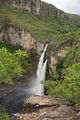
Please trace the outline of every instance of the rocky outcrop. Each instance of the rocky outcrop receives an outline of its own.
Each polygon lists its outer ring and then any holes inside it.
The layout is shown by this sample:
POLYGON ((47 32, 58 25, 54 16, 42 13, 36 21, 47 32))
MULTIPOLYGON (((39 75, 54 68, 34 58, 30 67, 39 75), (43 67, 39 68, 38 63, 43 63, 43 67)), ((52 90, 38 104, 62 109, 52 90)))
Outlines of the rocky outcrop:
POLYGON ((48 107, 54 106, 58 106, 60 102, 60 99, 55 97, 49 96, 31 96, 29 99, 25 100, 24 105, 24 107, 23 111, 28 113, 31 112, 37 111, 41 111, 41 109, 45 108, 46 109, 48 107))
POLYGON ((42 0, 0 0, 1 3, 6 3, 6 5, 8 5, 16 9, 25 10, 29 11, 30 12, 38 15, 39 14, 43 14, 50 17, 59 16, 61 16, 63 18, 68 18, 68 16, 62 11, 58 9, 53 5, 49 4, 46 3, 41 1, 42 0))
POLYGON ((16 44, 17 44, 23 47, 23 49, 28 50, 34 49, 38 55, 41 55, 42 52, 46 43, 47 42, 42 42, 35 39, 30 32, 26 32, 28 31, 26 30, 21 27, 17 27, 10 25, 9 26, 2 28, 0 28, 0 41, 4 41, 2 42, 6 41, 10 42, 10 43, 15 45, 16 44))
POLYGON ((67 19, 68 18, 66 14, 62 11, 58 9, 53 5, 45 3, 46 2, 41 2, 40 13, 50 17, 59 16, 63 17, 61 18, 66 18, 67 19))
POLYGON ((79 109, 75 106, 69 106, 65 104, 64 105, 60 105, 60 99, 55 97, 56 96, 33 96, 31 97, 27 100, 25 101, 24 105, 24 109, 22 114, 14 114, 12 118, 10 119, 13 120, 80 120, 80 113, 79 109))
MULTIPOLYGON (((1 29, 0 30, 0 41, 9 41, 13 44, 15 44, 13 45, 17 44, 21 46, 26 50, 29 50, 34 49, 38 56, 40 57, 41 53, 42 53, 44 48, 46 44, 48 44, 48 48, 46 52, 46 59, 48 59, 48 64, 49 72, 50 76, 54 76, 53 75, 54 70, 56 70, 56 65, 58 62, 58 58, 63 57, 63 58, 66 57, 66 56, 68 53, 69 52, 63 49, 68 45, 60 45, 59 41, 54 41, 56 40, 52 41, 47 41, 49 42, 43 41, 39 41, 34 38, 31 33, 27 32, 27 31, 20 27, 15 27, 11 25, 6 27, 5 27, 1 29)), ((36 61, 37 62, 38 62, 37 58, 36 61)))
POLYGON ((45 46, 45 42, 38 42, 37 40, 36 47, 36 51, 38 55, 42 55, 40 54, 42 53, 45 46))
POLYGON ((40 0, 0 0, 1 3, 6 3, 6 5, 9 5, 14 8, 22 10, 26 10, 35 14, 39 14, 40 10, 40 0))
POLYGON ((55 41, 50 41, 48 45, 48 48, 46 54, 46 59, 48 59, 48 67, 49 73, 51 77, 53 76, 55 69, 56 71, 56 66, 58 63, 60 58, 65 58, 69 52, 66 48, 70 46, 70 43, 63 42, 65 43, 61 43, 58 41, 53 40, 55 41))
POLYGON ((0 41, 9 41, 13 44, 17 44, 21 46, 25 49, 29 50, 30 49, 35 49, 35 47, 36 39, 31 35, 32 34, 28 32, 23 29, 23 28, 11 26, 7 26, 9 27, 6 27, 0 30, 0 41))
POLYGON ((23 49, 27 50, 31 50, 32 49, 36 50, 36 53, 39 55, 41 55, 42 52, 46 43, 47 42, 42 42, 35 39, 30 32, 26 32, 28 31, 26 30, 21 27, 16 27, 12 25, 8 25, 10 26, 7 26, 3 28, 0 27, 0 41, 4 41, 2 42, 7 41, 12 43, 10 44, 15 44, 13 45, 17 44, 23 47, 23 49))
MULTIPOLYGON (((50 63, 49 68, 50 68, 49 70, 51 77, 56 69, 56 64, 58 63, 58 59, 61 58, 65 58, 69 52, 70 51, 65 50, 64 51, 65 47, 62 48, 61 48, 56 52, 58 53, 54 55, 56 56, 52 55, 50 57, 50 63)), ((54 51, 53 50, 53 52, 54 52, 54 51)))

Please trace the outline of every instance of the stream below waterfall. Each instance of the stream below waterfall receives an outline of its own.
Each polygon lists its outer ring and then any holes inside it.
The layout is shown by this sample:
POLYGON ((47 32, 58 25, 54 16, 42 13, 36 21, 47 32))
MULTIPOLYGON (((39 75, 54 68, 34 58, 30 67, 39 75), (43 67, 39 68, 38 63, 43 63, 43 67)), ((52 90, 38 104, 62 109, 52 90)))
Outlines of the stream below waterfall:
POLYGON ((48 45, 46 45, 44 49, 42 54, 41 55, 38 66, 37 71, 35 77, 33 77, 29 80, 30 81, 26 83, 25 86, 22 86, 18 88, 12 92, 7 94, 6 96, 1 99, 0 100, 0 105, 5 106, 5 107, 7 110, 7 111, 9 114, 14 113, 18 113, 22 111, 24 101, 32 95, 40 95, 40 96, 44 95, 44 86, 41 81, 43 80, 44 82, 46 77, 46 73, 47 59, 44 63, 44 58, 46 50, 48 45))
POLYGON ((21 111, 23 107, 24 100, 32 95, 32 93, 30 91, 30 87, 27 85, 20 87, 13 91, 14 92, 9 93, 4 97, 1 99, 0 100, 0 104, 6 108, 8 113, 11 114, 12 113, 16 113, 21 112, 21 111))
POLYGON ((6 108, 8 113, 10 114, 13 113, 18 113, 22 111, 24 101, 32 95, 39 95, 37 94, 36 93, 36 87, 34 88, 36 80, 35 81, 35 77, 31 79, 30 78, 30 82, 29 80, 24 86, 19 87, 15 90, 14 91, 9 93, 4 97, 1 99, 0 100, 0 104, 6 108))

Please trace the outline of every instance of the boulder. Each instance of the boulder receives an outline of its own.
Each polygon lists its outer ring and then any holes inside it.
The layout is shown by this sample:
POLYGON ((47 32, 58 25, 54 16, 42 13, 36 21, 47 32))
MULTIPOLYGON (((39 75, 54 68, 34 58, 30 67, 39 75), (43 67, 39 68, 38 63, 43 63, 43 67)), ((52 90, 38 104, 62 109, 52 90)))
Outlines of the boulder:
POLYGON ((74 106, 76 105, 72 106, 68 106, 67 104, 60 105, 60 103, 61 103, 59 98, 57 98, 54 96, 31 96, 31 97, 25 100, 23 113, 21 114, 14 114, 11 118, 10 120, 80 120, 80 113, 79 109, 74 106))
POLYGON ((52 106, 58 106, 60 103, 60 99, 55 97, 56 96, 31 96, 30 98, 26 99, 24 103, 24 107, 23 111, 29 113, 30 112, 39 111, 44 108, 48 108, 52 106))

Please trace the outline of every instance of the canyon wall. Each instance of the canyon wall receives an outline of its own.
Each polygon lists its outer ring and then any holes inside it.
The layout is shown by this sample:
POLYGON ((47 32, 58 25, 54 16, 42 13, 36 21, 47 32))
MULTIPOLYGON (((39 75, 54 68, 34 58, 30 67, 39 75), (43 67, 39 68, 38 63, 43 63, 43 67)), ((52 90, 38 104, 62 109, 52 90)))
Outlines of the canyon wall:
POLYGON ((8 5, 14 8, 22 10, 26 10, 35 14, 39 14, 40 10, 40 0, 0 0, 1 3, 6 3, 6 5, 8 5))
MULTIPOLYGON (((58 59, 59 57, 63 57, 64 58, 67 54, 68 52, 64 50, 65 47, 70 45, 70 42, 69 44, 65 44, 64 42, 64 45, 60 44, 59 40, 55 41, 56 40, 52 41, 46 41, 48 42, 44 41, 39 41, 34 38, 31 33, 27 32, 27 31, 20 27, 17 27, 10 25, 6 27, 0 29, 0 41, 8 41, 15 45, 16 44, 17 44, 23 47, 23 49, 28 50, 34 49, 38 56, 40 57, 41 53, 42 53, 44 48, 46 44, 48 44, 48 48, 46 52, 46 59, 48 59, 48 68, 50 76, 53 76, 53 72, 56 70, 56 66, 54 66, 58 63, 58 59)), ((36 61, 37 62, 38 62, 37 58, 36 61)))
POLYGON ((5 3, 5 4, 10 6, 16 9, 25 10, 26 10, 34 14, 38 14, 36 15, 41 14, 51 17, 58 16, 59 16, 63 18, 68 18, 66 14, 62 11, 58 9, 53 5, 49 4, 46 3, 41 1, 42 0, 0 0, 1 3, 5 3))
POLYGON ((15 27, 11 25, 0 29, 0 41, 9 41, 13 44, 15 44, 13 45, 17 44, 21 46, 25 49, 29 50, 30 49, 35 49, 35 45, 36 41, 35 38, 31 35, 32 34, 26 31, 22 28, 18 27, 15 27))
MULTIPOLYGON (((20 27, 17 27, 10 25, 6 27, 0 29, 0 41, 8 41, 15 45, 16 44, 17 44, 23 47, 23 49, 28 50, 34 49, 38 56, 40 57, 41 54, 46 44, 48 44, 48 48, 46 54, 46 59, 48 59, 48 65, 50 76, 54 75, 53 74, 53 71, 57 69, 56 68, 55 64, 59 63, 58 62, 58 58, 61 57, 65 57, 67 53, 68 52, 64 50, 64 45, 62 46, 63 45, 58 45, 60 44, 59 41, 54 41, 56 40, 52 41, 47 41, 49 42, 43 41, 39 41, 34 38, 31 33, 27 32, 27 31, 20 27), (56 48, 55 46, 60 46, 56 48), (63 47, 60 47, 61 46, 63 47)), ((36 61, 38 61, 37 59, 36 61)))
POLYGON ((41 2, 40 7, 40 13, 50 17, 59 16, 62 18, 68 18, 66 14, 62 11, 58 9, 53 5, 45 3, 46 2, 41 2))

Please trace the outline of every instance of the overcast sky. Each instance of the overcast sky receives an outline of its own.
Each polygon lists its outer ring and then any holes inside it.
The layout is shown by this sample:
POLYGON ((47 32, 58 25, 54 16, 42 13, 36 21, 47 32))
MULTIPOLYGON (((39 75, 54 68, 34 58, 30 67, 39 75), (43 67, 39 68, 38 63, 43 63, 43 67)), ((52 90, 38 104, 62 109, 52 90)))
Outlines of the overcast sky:
POLYGON ((50 3, 54 5, 58 8, 61 9, 66 12, 76 14, 80 14, 80 0, 41 0, 46 2, 49 3, 50 3))

